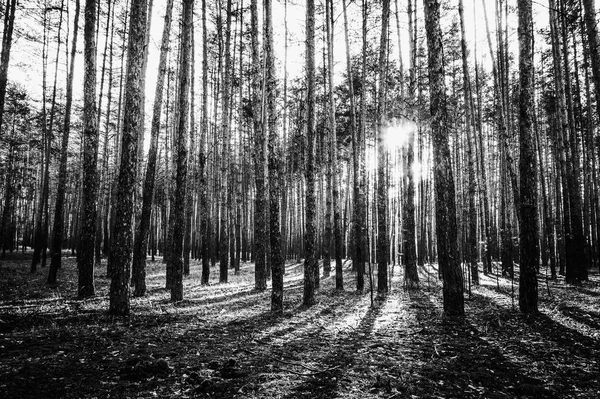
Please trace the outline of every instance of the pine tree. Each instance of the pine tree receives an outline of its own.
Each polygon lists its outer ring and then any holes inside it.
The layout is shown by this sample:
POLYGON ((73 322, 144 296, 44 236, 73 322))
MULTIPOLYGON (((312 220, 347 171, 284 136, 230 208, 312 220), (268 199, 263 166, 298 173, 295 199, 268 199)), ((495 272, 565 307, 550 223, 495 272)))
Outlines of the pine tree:
POLYGON ((121 157, 115 201, 115 217, 116 221, 112 237, 111 252, 111 266, 110 304, 109 313, 117 315, 129 315, 130 278, 133 244, 132 226, 134 214, 134 194, 136 177, 138 166, 138 148, 144 116, 144 68, 145 46, 147 30, 147 0, 132 0, 130 8, 130 25, 127 54, 128 59, 125 86, 125 103, 123 111, 123 129, 121 135, 121 157))
POLYGON ((463 280, 458 251, 455 191, 448 139, 449 133, 448 129, 449 123, 448 116, 443 55, 442 32, 440 26, 440 0, 424 0, 425 22, 428 50, 428 60, 430 95, 430 110, 432 117, 431 124, 433 148, 434 179, 435 191, 435 208, 438 260, 443 280, 443 303, 444 313, 448 316, 464 316, 463 280))

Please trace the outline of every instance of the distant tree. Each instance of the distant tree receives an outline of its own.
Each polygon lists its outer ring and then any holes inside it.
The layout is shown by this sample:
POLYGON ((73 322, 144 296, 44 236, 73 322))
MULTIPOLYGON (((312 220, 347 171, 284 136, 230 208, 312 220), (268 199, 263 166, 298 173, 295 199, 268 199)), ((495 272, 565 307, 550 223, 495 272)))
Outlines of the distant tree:
POLYGON ((438 260, 443 280, 443 303, 444 313, 449 316, 464 316, 463 280, 458 251, 456 212, 455 191, 449 146, 448 141, 449 130, 443 54, 443 40, 440 25, 440 0, 424 0, 425 24, 427 38, 430 97, 431 126, 432 134, 435 194, 436 224, 438 260))

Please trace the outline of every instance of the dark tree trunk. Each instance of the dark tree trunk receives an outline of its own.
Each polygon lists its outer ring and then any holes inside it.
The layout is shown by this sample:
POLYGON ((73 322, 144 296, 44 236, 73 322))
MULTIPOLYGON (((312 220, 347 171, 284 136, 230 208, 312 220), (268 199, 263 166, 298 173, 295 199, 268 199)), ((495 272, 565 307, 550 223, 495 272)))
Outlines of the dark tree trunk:
POLYGON ((356 108, 354 92, 352 68, 350 54, 350 45, 348 35, 348 22, 346 0, 343 0, 344 32, 346 51, 346 58, 348 87, 350 95, 351 119, 352 159, 353 183, 354 207, 352 224, 353 222, 353 269, 357 274, 357 291, 362 292, 364 288, 365 254, 365 246, 364 215, 362 210, 363 196, 360 190, 361 169, 360 168, 360 148, 361 140, 356 118, 356 108))
POLYGON ((440 26, 440 5, 438 0, 424 0, 425 24, 429 52, 428 57, 429 70, 431 126, 432 133, 434 172, 437 246, 439 267, 443 278, 443 303, 444 313, 449 316, 464 316, 463 280, 458 251, 455 195, 450 152, 448 143, 449 127, 444 79, 445 78, 442 43, 442 34, 440 26))
POLYGON ((96 0, 86 0, 84 34, 84 99, 83 122, 83 174, 78 251, 78 297, 89 297, 94 295, 94 247, 96 230, 98 181, 97 180, 97 155, 99 134, 97 122, 96 85, 96 42, 95 38, 96 16, 96 0))
POLYGON ((519 306, 522 313, 537 312, 538 288, 536 271, 539 266, 537 196, 537 181, 535 148, 533 132, 533 114, 534 108, 533 85, 533 37, 532 0, 518 0, 519 62, 520 87, 519 106, 519 133, 520 155, 519 168, 520 176, 520 262, 519 306))
POLYGON ((268 256, 267 245, 268 236, 267 223, 267 189, 266 185, 267 169, 267 143, 263 120, 263 114, 261 86, 261 64, 259 52, 258 33, 258 19, 257 0, 251 0, 252 59, 252 67, 253 79, 252 83, 253 99, 253 117, 255 176, 256 199, 254 209, 254 216, 255 230, 254 235, 255 269, 255 289, 260 290, 267 290, 267 260, 268 256))
POLYGON ((207 58, 208 52, 208 46, 206 20, 206 0, 202 0, 202 29, 203 45, 202 49, 203 53, 202 70, 202 124, 201 139, 198 164, 200 180, 199 184, 200 206, 200 216, 201 250, 202 266, 201 283, 204 285, 208 284, 210 272, 209 253, 209 241, 210 237, 209 230, 208 215, 209 209, 207 201, 207 175, 205 145, 205 141, 208 134, 208 102, 208 62, 207 58))
POLYGON ((171 301, 183 301, 183 243, 185 228, 185 206, 187 171, 187 139, 189 124, 188 114, 189 104, 191 44, 191 32, 193 20, 193 0, 184 0, 182 14, 181 51, 178 88, 178 114, 176 138, 175 143, 177 155, 174 199, 172 208, 173 216, 173 243, 172 247, 173 277, 171 287, 171 301))
POLYGON ((305 237, 304 283, 303 302, 305 306, 312 306, 315 302, 315 273, 319 273, 316 255, 316 180, 315 174, 316 142, 315 97, 316 97, 315 88, 316 84, 315 75, 315 0, 306 0, 306 75, 307 95, 306 99, 307 119, 307 141, 306 176, 305 237))
POLYGON ((231 42, 231 16, 232 0, 227 0, 224 55, 225 59, 224 68, 223 72, 224 76, 222 88, 222 109, 221 122, 222 144, 220 166, 220 174, 219 179, 221 183, 219 196, 220 216, 219 243, 220 274, 219 281, 225 284, 228 280, 229 252, 229 245, 230 239, 229 235, 230 209, 230 192, 232 185, 228 183, 229 170, 230 134, 230 123, 229 112, 230 108, 231 62, 231 56, 230 52, 231 42))
POLYGON ((335 113, 336 111, 334 94, 334 53, 333 49, 334 33, 334 16, 333 1, 331 0, 325 3, 328 11, 326 14, 328 30, 327 34, 328 50, 329 91, 328 95, 329 99, 329 122, 330 128, 329 143, 330 149, 329 151, 330 179, 332 187, 333 223, 333 241, 335 265, 335 269, 336 289, 343 290, 342 236, 340 216, 339 171, 337 151, 337 138, 335 113))
POLYGON ((272 272, 272 283, 271 310, 276 313, 283 313, 283 260, 281 250, 280 211, 282 172, 281 164, 282 159, 277 127, 276 93, 277 83, 275 73, 275 61, 273 51, 273 40, 272 7, 271 0, 264 0, 264 49, 266 70, 265 75, 267 125, 269 145, 269 185, 270 217, 270 261, 272 272))
MULTIPOLYGON (((417 288, 419 283, 417 268, 416 239, 415 212, 414 200, 415 196, 415 187, 413 175, 414 155, 414 130, 412 130, 408 138, 408 146, 406 149, 406 161, 403 166, 406 176, 406 192, 404 195, 405 200, 403 204, 402 219, 402 232, 404 272, 404 283, 407 288, 417 288)), ((411 26, 409 29, 410 35, 409 42, 410 66, 409 77, 410 75, 409 89, 409 93, 411 104, 416 100, 416 79, 415 75, 416 63, 416 44, 413 39, 412 31, 412 22, 409 22, 411 26)), ((409 18, 412 18, 412 0, 409 0, 408 9, 409 18)), ((411 110, 411 114, 415 114, 414 110, 411 110)))
POLYGON ((461 29, 461 49, 463 76, 464 104, 466 120, 467 138, 468 188, 468 221, 466 245, 466 254, 465 259, 470 269, 471 281, 475 284, 479 284, 477 257, 477 214, 475 204, 475 193, 476 189, 475 174, 475 160, 476 156, 473 150, 475 139, 474 131, 475 125, 472 110, 473 103, 470 77, 467 60, 468 55, 466 41, 464 18, 464 11, 463 0, 459 0, 459 13, 461 29))
POLYGON ((377 146, 378 152, 377 167, 378 171, 377 192, 377 261, 378 265, 377 286, 378 295, 383 296, 387 294, 388 290, 388 267, 389 253, 388 230, 388 185, 387 178, 388 158, 387 149, 385 145, 384 132, 386 121, 386 91, 387 71, 388 33, 390 8, 390 0, 383 0, 381 32, 379 54, 379 88, 377 106, 377 146))
POLYGON ((130 25, 127 55, 127 66, 125 82, 125 95, 123 113, 123 127, 121 135, 121 155, 115 200, 115 221, 110 254, 111 258, 110 313, 116 315, 125 315, 129 314, 130 279, 133 245, 132 227, 134 214, 134 196, 136 177, 138 165, 138 145, 144 118, 144 105, 142 100, 144 96, 144 69, 145 45, 147 30, 147 0, 132 0, 130 11, 130 25))

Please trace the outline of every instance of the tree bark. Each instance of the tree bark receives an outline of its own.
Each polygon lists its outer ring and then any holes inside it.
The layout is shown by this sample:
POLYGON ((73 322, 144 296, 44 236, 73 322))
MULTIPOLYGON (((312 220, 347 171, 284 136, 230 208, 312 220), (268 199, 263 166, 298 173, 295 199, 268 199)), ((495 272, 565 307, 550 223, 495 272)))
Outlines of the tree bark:
POLYGON ((446 93, 444 80, 445 76, 443 58, 442 35, 440 24, 440 5, 438 0, 424 0, 425 24, 429 52, 428 56, 430 93, 430 110, 432 117, 431 126, 432 132, 434 172, 437 246, 439 267, 441 271, 443 280, 443 305, 445 316, 464 316, 463 280, 462 271, 460 267, 458 250, 455 195, 455 191, 449 146, 448 142, 449 128, 446 93))
POLYGON ((280 211, 282 172, 281 164, 282 160, 277 127, 276 93, 277 85, 275 73, 275 64, 273 44, 272 5, 271 0, 264 0, 264 49, 266 70, 265 77, 267 123, 269 146, 269 191, 270 213, 270 260, 272 272, 272 283, 271 310, 276 313, 283 313, 283 261, 281 250, 280 211))
POLYGON ((208 285, 210 273, 209 252, 209 241, 210 237, 209 230, 208 215, 209 209, 207 201, 207 175, 205 145, 206 138, 208 135, 208 47, 206 17, 207 12, 206 7, 206 0, 202 0, 202 50, 203 54, 202 69, 202 126, 198 166, 199 164, 199 172, 200 180, 199 184, 200 206, 201 219, 200 223, 201 243, 202 272, 201 277, 201 284, 208 285))
POLYGON ((319 273, 316 255, 316 186, 315 167, 316 149, 315 90, 316 81, 315 76, 315 0, 306 0, 306 75, 307 95, 306 99, 307 119, 307 153, 305 174, 306 174, 305 234, 304 238, 305 244, 304 279, 303 304, 311 307, 315 302, 315 273, 319 273))
POLYGON ((263 118, 262 94, 261 83, 262 79, 258 37, 258 19, 257 0, 252 0, 251 4, 252 70, 253 74, 252 83, 253 96, 252 101, 252 107, 254 138, 255 187, 256 195, 254 210, 254 241, 255 279, 255 288, 262 291, 267 289, 267 260, 268 256, 267 245, 268 235, 266 214, 267 210, 267 189, 266 185, 267 171, 267 141, 263 118))
POLYGON ((378 152, 377 165, 378 172, 377 191, 377 222, 378 226, 377 237, 377 261, 378 265, 377 282, 377 289, 379 297, 387 294, 388 290, 388 267, 389 253, 388 230, 388 183, 387 179, 388 159, 387 149, 385 145, 386 110, 387 55, 388 50, 389 26, 390 0, 383 0, 382 11, 382 21, 379 54, 379 86, 377 106, 377 148, 378 152))
POLYGON ((96 229, 98 184, 97 179, 97 165, 98 135, 96 93, 96 41, 95 37, 96 17, 96 0, 86 0, 85 10, 84 41, 84 98, 83 121, 83 173, 79 236, 78 255, 78 297, 89 297, 94 295, 94 248, 96 229))
POLYGON ((183 300, 183 245, 185 221, 185 206, 187 171, 187 138, 189 126, 188 112, 189 106, 189 90, 190 84, 191 34, 193 19, 193 0, 184 0, 182 14, 181 51, 178 87, 178 116, 175 141, 177 156, 175 186, 175 192, 172 210, 173 214, 173 251, 171 255, 173 264, 173 277, 171 287, 171 301, 175 302, 183 300))
POLYGON ((534 109, 533 84, 533 35, 532 0, 518 0, 519 61, 520 88, 519 105, 519 131, 520 159, 519 163, 520 181, 520 260, 519 306, 522 313, 528 313, 537 312, 538 288, 536 271, 539 266, 537 196, 537 181, 535 147, 532 127, 533 123, 532 113, 534 109))
POLYGON ((147 31, 147 0, 132 0, 130 8, 130 25, 127 54, 127 64, 125 84, 124 114, 121 147, 121 156, 115 200, 115 217, 116 221, 112 237, 111 252, 111 276, 109 313, 116 315, 128 315, 130 310, 130 279, 133 245, 132 227, 134 215, 134 196, 136 177, 138 165, 138 144, 144 117, 144 106, 143 102, 145 42, 147 31))
POLYGON ((220 275, 219 282, 226 283, 228 279, 229 253, 229 237, 230 199, 228 193, 232 185, 228 183, 229 172, 230 133, 230 121, 229 116, 230 112, 231 58, 230 50, 231 34, 231 16, 232 0, 227 0, 224 55, 225 59, 223 72, 224 76, 222 88, 222 107, 221 122, 222 144, 220 166, 220 197, 219 201, 220 209, 220 232, 219 243, 220 275))

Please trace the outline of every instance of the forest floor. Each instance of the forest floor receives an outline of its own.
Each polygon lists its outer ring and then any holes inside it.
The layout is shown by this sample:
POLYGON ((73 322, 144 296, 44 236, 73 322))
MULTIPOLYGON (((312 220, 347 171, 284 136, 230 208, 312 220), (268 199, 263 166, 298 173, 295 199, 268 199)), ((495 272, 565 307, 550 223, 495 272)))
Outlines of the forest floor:
POLYGON ((417 398, 425 397, 498 398, 519 397, 600 398, 600 277, 596 270, 582 286, 565 286, 564 279, 548 282, 540 277, 540 315, 524 316, 518 312, 518 285, 497 275, 482 276, 481 285, 467 293, 465 319, 442 318, 441 287, 434 264, 420 269, 420 290, 403 290, 400 268, 396 266, 390 295, 371 306, 370 293, 355 293, 355 278, 347 261, 344 275, 346 291, 336 292, 334 277, 322 278, 314 307, 302 307, 302 264, 286 264, 284 313, 281 317, 270 314, 270 291, 255 292, 253 265, 243 264, 239 275, 230 274, 228 284, 218 284, 218 270, 212 270, 210 286, 200 286, 200 264, 192 262, 191 275, 184 282, 185 301, 172 304, 164 287, 164 266, 160 261, 148 263, 148 296, 132 299, 131 316, 125 318, 108 316, 108 281, 104 267, 96 271, 96 297, 84 300, 76 299, 76 260, 68 258, 59 274, 60 284, 56 289, 45 286, 47 269, 29 275, 29 259, 4 260, 0 268, 0 398, 123 398, 127 397, 162 398, 417 398))

